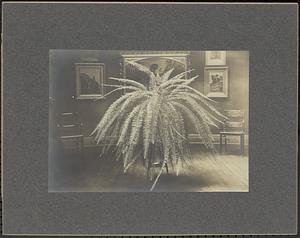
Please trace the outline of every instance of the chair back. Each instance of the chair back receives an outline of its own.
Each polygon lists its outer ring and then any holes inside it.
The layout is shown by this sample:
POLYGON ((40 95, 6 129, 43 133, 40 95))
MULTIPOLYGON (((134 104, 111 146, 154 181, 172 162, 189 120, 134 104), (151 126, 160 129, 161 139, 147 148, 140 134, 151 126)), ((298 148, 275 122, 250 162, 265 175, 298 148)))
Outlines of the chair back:
POLYGON ((57 118, 57 124, 58 136, 64 136, 81 135, 82 133, 82 124, 79 120, 79 116, 78 112, 62 112, 56 114, 57 118))
POLYGON ((244 116, 245 112, 242 110, 224 110, 224 112, 225 116, 229 119, 225 120, 223 131, 229 131, 229 132, 233 131, 240 132, 244 132, 244 116))

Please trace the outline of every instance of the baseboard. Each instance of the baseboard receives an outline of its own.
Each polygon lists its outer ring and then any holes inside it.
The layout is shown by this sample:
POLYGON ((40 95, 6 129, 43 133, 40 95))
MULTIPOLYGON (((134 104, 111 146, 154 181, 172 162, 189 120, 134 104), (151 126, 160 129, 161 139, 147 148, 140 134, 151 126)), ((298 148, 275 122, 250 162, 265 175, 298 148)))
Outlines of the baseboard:
MULTIPOLYGON (((84 147, 100 147, 104 144, 97 144, 95 138, 96 137, 84 137, 84 147)), ((188 140, 190 144, 203 144, 199 135, 200 134, 188 134, 188 140)), ((227 144, 240 144, 240 140, 239 136, 227 136, 227 144)), ((65 141, 64 144, 66 147, 71 148, 75 148, 79 145, 75 143, 77 142, 75 141, 65 141)), ((219 134, 212 134, 212 136, 214 140, 214 144, 218 144, 220 143, 220 139, 219 134)), ((245 140, 244 142, 246 147, 248 144, 248 135, 245 135, 245 140)))
MULTIPOLYGON (((188 139, 190 144, 202 144, 201 137, 200 138, 199 134, 188 134, 188 139)), ((240 144, 240 137, 238 136, 226 136, 227 138, 227 144, 240 144)), ((220 144, 220 135, 218 134, 212 134, 213 140, 214 140, 214 144, 220 144)), ((245 135, 244 142, 245 146, 249 145, 248 144, 248 135, 245 135)))

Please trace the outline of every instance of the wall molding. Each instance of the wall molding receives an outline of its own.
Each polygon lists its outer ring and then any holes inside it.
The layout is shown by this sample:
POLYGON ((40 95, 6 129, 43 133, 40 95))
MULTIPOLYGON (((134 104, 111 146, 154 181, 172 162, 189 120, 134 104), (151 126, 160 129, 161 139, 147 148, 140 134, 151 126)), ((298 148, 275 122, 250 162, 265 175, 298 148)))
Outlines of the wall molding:
MULTIPOLYGON (((88 148, 89 147, 100 147, 103 145, 98 145, 95 140, 95 137, 84 137, 84 147, 88 148)), ((203 144, 199 135, 200 134, 188 134, 188 139, 190 144, 203 144)), ((235 145, 240 144, 239 137, 237 136, 227 136, 227 144, 230 144, 235 145)), ((78 145, 75 139, 74 141, 69 140, 67 141, 65 141, 64 144, 67 148, 76 148, 78 145)), ((212 136, 214 140, 214 144, 217 144, 217 146, 220 142, 220 138, 219 134, 212 134, 212 136)), ((245 146, 249 145, 248 144, 248 135, 245 135, 245 146)))
MULTIPOLYGON (((201 139, 202 138, 198 135, 200 134, 188 134, 188 137, 190 144, 202 144, 201 139)), ((240 137, 238 136, 227 136, 227 144, 240 144, 240 137)), ((214 140, 214 144, 220 144, 220 135, 218 134, 212 134, 212 136, 214 140)), ((246 133, 245 136, 244 143, 246 147, 248 144, 248 136, 246 133)), ((223 139, 223 144, 224 142, 224 137, 223 139)))

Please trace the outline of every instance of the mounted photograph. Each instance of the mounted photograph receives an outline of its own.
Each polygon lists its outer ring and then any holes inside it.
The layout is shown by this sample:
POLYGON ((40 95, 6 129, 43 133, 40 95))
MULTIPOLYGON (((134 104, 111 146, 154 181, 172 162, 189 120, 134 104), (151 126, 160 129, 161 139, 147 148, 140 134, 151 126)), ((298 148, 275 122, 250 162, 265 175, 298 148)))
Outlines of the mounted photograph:
POLYGON ((249 192, 249 144, 248 140, 249 126, 249 51, 146 51, 86 50, 53 50, 49 50, 50 71, 49 141, 48 182, 48 192, 249 192))
POLYGON ((34 1, 30 2, 4 1, 2 5, 2 97, 1 178, 2 232, 4 236, 138 237, 235 236, 279 235, 284 236, 297 234, 298 166, 298 26, 298 4, 202 2, 88 2, 34 1))

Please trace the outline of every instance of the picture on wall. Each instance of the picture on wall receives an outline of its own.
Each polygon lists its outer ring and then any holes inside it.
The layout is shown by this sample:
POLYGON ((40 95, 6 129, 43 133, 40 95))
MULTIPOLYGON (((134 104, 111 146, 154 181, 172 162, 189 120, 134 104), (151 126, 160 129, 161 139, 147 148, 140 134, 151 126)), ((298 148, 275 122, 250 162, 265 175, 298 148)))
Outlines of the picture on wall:
POLYGON ((228 97, 228 67, 221 67, 215 68, 205 68, 205 74, 204 89, 206 96, 211 97, 221 98, 224 97, 228 97))
POLYGON ((190 52, 172 52, 170 53, 164 53, 166 54, 161 53, 153 54, 154 53, 136 54, 133 53, 129 54, 122 54, 123 60, 123 76, 126 78, 135 79, 140 82, 146 86, 148 86, 149 81, 148 78, 152 73, 157 73, 158 77, 160 77, 170 70, 173 70, 170 75, 170 78, 188 70, 188 62, 187 58, 190 52), (145 77, 145 74, 148 75, 148 77, 145 77))
POLYGON ((104 70, 104 64, 100 63, 77 63, 75 64, 76 70, 76 98, 79 99, 95 99, 103 97, 103 92, 104 70))
POLYGON ((206 65, 209 66, 213 66, 226 65, 226 51, 206 51, 205 56, 206 65))

